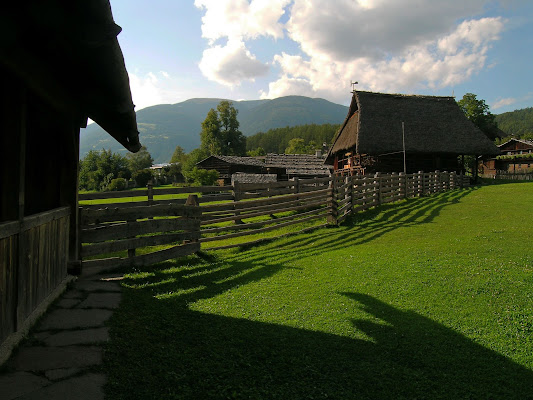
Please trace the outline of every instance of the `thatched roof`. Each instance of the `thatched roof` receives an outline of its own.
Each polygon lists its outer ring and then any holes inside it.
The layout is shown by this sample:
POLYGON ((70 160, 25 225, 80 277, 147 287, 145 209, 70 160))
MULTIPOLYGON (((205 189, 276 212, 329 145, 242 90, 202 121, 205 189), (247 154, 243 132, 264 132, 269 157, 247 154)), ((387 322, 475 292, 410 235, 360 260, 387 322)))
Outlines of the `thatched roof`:
POLYGON ((90 0, 50 1, 28 0, 19 2, 11 2, 3 8, 0 14, 0 63, 15 74, 28 86, 53 106, 67 115, 76 116, 80 126, 85 127, 88 117, 96 122, 130 151, 138 151, 140 147, 135 113, 129 85, 129 80, 121 50, 116 37, 122 29, 114 23, 109 0, 90 0))
POLYGON ((327 162, 332 162, 334 155, 339 152, 355 149, 355 153, 377 155, 403 151, 402 136, 402 121, 405 127, 405 150, 410 153, 423 153, 488 155, 499 154, 498 148, 487 138, 485 134, 466 118, 453 97, 422 96, 378 93, 356 91, 353 96, 348 115, 337 135, 327 158, 327 162))

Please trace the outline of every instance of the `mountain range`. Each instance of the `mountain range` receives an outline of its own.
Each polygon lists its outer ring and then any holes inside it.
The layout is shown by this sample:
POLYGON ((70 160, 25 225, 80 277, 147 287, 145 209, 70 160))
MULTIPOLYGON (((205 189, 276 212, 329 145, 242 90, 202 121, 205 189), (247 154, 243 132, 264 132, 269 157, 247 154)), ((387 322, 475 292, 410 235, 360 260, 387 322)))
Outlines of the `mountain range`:
MULTIPOLYGON (((141 143, 146 146, 156 163, 168 162, 171 157, 176 146, 181 146, 187 152, 199 147, 201 124, 205 119, 209 110, 216 107, 222 99, 210 98, 195 98, 180 103, 158 105, 145 108, 137 112, 137 120, 141 143)), ((300 96, 287 96, 269 100, 233 101, 233 105, 238 111, 238 119, 241 131, 246 137, 270 129, 308 124, 341 124, 348 113, 348 107, 330 102, 323 99, 300 96)), ((110 149, 114 152, 126 153, 127 151, 98 125, 93 123, 81 131, 80 146, 80 157, 82 158, 91 150, 110 149)))

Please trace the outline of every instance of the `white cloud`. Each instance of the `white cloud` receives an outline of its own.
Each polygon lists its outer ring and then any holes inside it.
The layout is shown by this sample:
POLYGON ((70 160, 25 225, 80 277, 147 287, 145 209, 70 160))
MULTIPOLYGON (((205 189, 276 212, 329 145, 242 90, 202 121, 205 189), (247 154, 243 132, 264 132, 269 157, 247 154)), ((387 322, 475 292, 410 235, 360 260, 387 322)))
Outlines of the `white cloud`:
POLYGON ((130 86, 132 94, 133 103, 135 104, 135 110, 137 111, 143 108, 154 105, 175 102, 175 93, 167 89, 172 78, 166 71, 161 71, 158 73, 149 72, 143 75, 130 72, 129 74, 130 86))
POLYGON ((336 2, 328 2, 324 0, 295 0, 288 26, 289 35, 300 44, 305 56, 282 53, 274 57, 274 61, 281 69, 279 79, 269 85, 269 91, 260 93, 263 98, 271 98, 289 94, 304 94, 312 86, 314 95, 345 103, 352 79, 360 82, 358 89, 391 92, 415 92, 425 89, 438 89, 455 85, 468 79, 485 66, 488 50, 503 30, 505 21, 498 17, 465 20, 457 25, 457 19, 482 10, 484 1, 460 2, 436 2, 425 0, 407 0, 400 2, 394 0, 360 1, 340 0, 336 2), (306 87, 292 84, 294 79, 307 82, 306 87))
POLYGON ((293 94, 327 98, 334 101, 345 102, 351 89, 350 82, 355 79, 360 82, 359 88, 365 90, 412 93, 426 89, 436 90, 462 83, 487 66, 490 46, 500 38, 507 21, 500 17, 482 18, 491 0, 450 0, 437 2, 432 0, 200 0, 195 0, 195 6, 205 11, 202 21, 202 36, 210 41, 199 64, 204 77, 227 86, 234 86, 268 74, 271 65, 279 69, 279 75, 260 94, 263 99, 293 94), (252 52, 250 42, 259 38, 270 38, 285 43, 289 38, 299 46, 291 52, 272 51, 272 64, 260 60, 252 52), (284 14, 289 17, 286 23, 282 22, 284 14))
POLYGON ((247 50, 243 42, 238 40, 229 40, 225 46, 215 46, 204 50, 202 59, 199 65, 200 71, 209 79, 228 86, 238 85, 245 80, 253 81, 257 77, 265 75, 270 68, 256 59, 256 57, 247 50))
POLYGON ((284 7, 291 1, 287 0, 253 0, 250 2, 247 0, 195 0, 195 6, 206 11, 202 21, 202 37, 209 39, 211 43, 220 38, 239 39, 246 38, 244 39, 256 38, 259 36, 270 36, 274 38, 279 38, 283 37, 283 28, 279 20, 284 13, 284 7))
POLYGON ((413 0, 379 0, 363 2, 350 0, 295 0, 291 10, 291 17, 287 25, 290 37, 301 44, 303 51, 309 54, 321 54, 337 61, 347 61, 367 57, 378 59, 391 55, 400 54, 413 45, 423 45, 429 41, 433 41, 448 33, 457 20, 481 12, 486 1, 482 0, 455 1, 413 0))
POLYGON ((496 109, 504 107, 510 105, 514 104, 519 100, 515 98, 503 98, 498 100, 491 106, 492 109, 496 109))
POLYGON ((202 59, 199 64, 200 69, 206 78, 227 86, 237 85, 246 80, 252 81, 256 78, 264 75, 268 72, 269 68, 266 64, 259 61, 245 45, 245 40, 254 39, 261 37, 269 37, 276 39, 284 37, 283 27, 279 20, 285 12, 284 8, 291 0, 233 0, 195 0, 195 7, 206 10, 202 20, 202 37, 208 39, 210 47, 204 50, 202 59), (225 46, 215 44, 218 39, 227 39, 225 46))

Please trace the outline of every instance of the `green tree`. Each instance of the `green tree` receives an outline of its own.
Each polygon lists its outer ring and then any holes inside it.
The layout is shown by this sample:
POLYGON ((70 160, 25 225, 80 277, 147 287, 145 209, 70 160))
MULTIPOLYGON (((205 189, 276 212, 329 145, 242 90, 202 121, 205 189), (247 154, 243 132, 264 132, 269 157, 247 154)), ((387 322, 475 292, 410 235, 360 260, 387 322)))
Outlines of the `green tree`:
POLYGON ((176 163, 183 164, 187 157, 187 155, 182 147, 178 145, 175 149, 173 154, 169 162, 172 164, 176 163))
POLYGON ((194 177, 192 173, 192 169, 196 168, 196 164, 209 156, 210 154, 206 149, 202 148, 198 148, 191 151, 187 156, 186 160, 182 166, 181 172, 188 182, 194 182, 194 177))
POLYGON ((129 167, 132 174, 138 171, 149 168, 153 165, 153 159, 147 149, 146 146, 142 146, 140 150, 136 153, 129 153, 126 157, 128 161, 129 167))
POLYGON ((210 109, 205 119, 202 123, 202 130, 200 134, 201 142, 201 149, 212 155, 232 155, 241 156, 245 154, 246 150, 246 138, 239 130, 239 123, 237 119, 238 110, 235 109, 230 101, 224 100, 218 104, 217 109, 210 109))
POLYGON ((461 100, 457 101, 459 106, 469 120, 472 122, 492 140, 495 140, 499 135, 499 131, 495 120, 495 116, 490 112, 489 107, 483 99, 477 99, 476 95, 472 93, 466 93, 461 100))
POLYGON ((257 147, 256 149, 247 151, 247 156, 255 157, 258 156, 263 156, 267 154, 265 150, 261 147, 257 147))
POLYGON ((313 151, 315 146, 314 141, 310 146, 305 144, 305 140, 301 138, 294 138, 289 141, 288 146, 285 150, 285 154, 308 154, 313 151), (309 150, 312 146, 313 150, 309 150))
POLYGON ((219 173, 215 170, 211 170, 201 169, 194 167, 191 171, 189 175, 189 179, 194 185, 201 186, 207 186, 214 185, 217 181, 219 177, 219 173))
POLYGON ((80 162, 79 185, 80 189, 87 190, 107 190, 107 187, 113 179, 120 178, 129 179, 131 175, 129 171, 127 158, 110 150, 103 149, 102 151, 91 150, 80 162))

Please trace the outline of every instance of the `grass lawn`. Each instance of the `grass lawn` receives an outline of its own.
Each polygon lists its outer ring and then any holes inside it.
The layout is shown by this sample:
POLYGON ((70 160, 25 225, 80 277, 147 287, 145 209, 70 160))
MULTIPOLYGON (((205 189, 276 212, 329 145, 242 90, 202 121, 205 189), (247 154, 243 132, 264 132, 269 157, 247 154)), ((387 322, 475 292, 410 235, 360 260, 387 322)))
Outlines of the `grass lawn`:
POLYGON ((484 186, 401 202, 357 215, 341 226, 276 240, 263 246, 194 256, 137 270, 126 275, 122 305, 110 320, 111 342, 107 345, 104 368, 109 377, 106 392, 111 399, 515 399, 533 399, 533 201, 533 182, 484 186))

